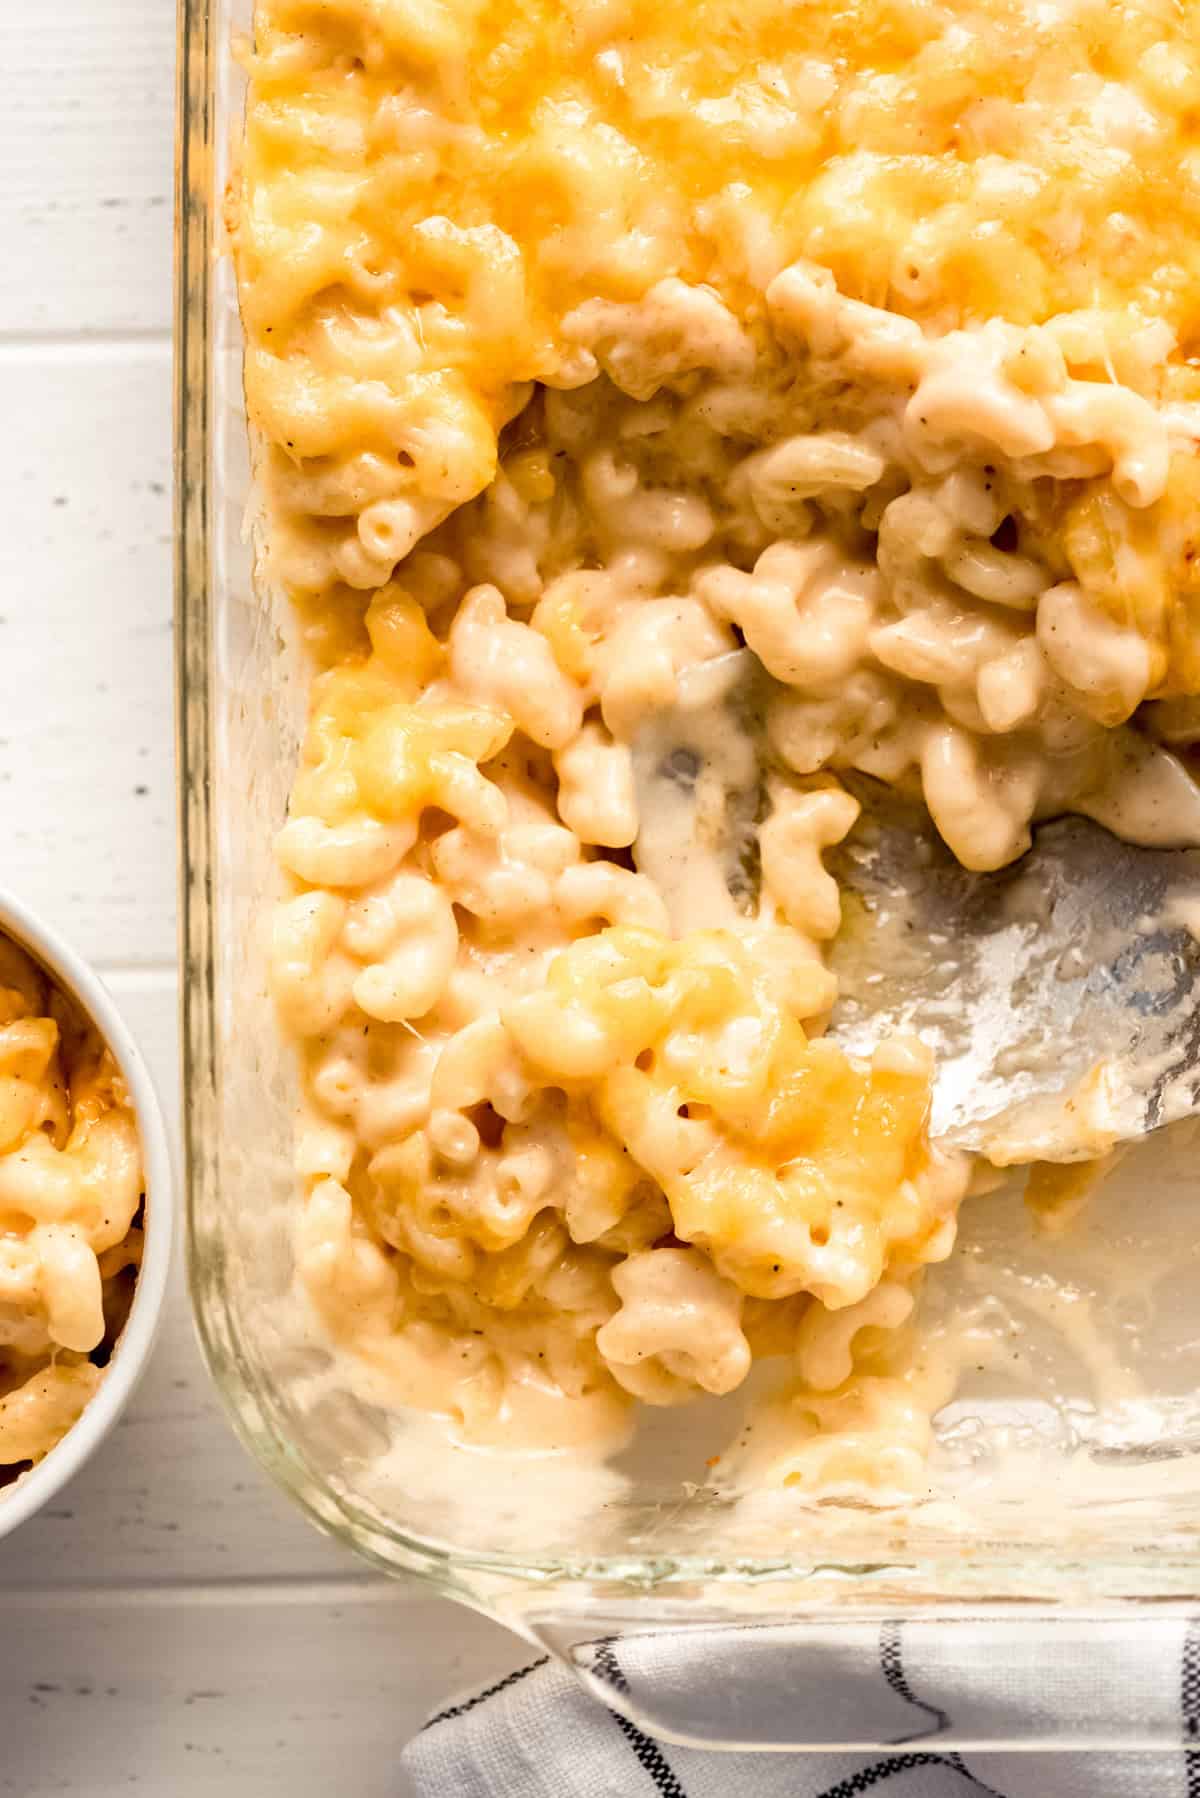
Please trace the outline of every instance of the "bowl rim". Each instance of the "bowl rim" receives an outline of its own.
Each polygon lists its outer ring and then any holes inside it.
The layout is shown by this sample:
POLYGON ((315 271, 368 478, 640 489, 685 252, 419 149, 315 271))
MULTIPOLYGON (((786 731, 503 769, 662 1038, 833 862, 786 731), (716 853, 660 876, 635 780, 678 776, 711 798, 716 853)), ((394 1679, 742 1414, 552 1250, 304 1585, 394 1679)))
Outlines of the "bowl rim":
POLYGON ((112 1051, 129 1089, 141 1144, 146 1198, 145 1242, 132 1305, 100 1385, 77 1420, 48 1454, 0 1495, 0 1538, 14 1531, 66 1485, 114 1427, 149 1358, 162 1313, 171 1265, 177 1191, 171 1145, 159 1096, 145 1060, 111 993, 91 964, 12 891, 0 885, 0 930, 32 954, 65 991, 79 1001, 112 1051))

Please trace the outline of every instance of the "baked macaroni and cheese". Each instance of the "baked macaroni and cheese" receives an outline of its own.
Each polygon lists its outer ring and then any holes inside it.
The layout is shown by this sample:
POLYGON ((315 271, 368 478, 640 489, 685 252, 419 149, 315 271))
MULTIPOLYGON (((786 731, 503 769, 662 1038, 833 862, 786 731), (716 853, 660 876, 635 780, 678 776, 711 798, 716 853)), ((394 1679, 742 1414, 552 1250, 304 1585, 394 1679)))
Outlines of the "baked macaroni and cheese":
POLYGON ((260 0, 240 172, 229 196, 257 468, 259 578, 294 604, 314 666, 307 737, 277 855, 287 886, 271 925, 271 986, 302 1065, 296 1234, 299 1275, 325 1333, 349 1350, 386 1402, 440 1410, 470 1441, 617 1442, 634 1401, 666 1406, 738 1388, 756 1359, 772 1359, 790 1439, 777 1476, 810 1489, 919 1480, 932 1386, 910 1320, 924 1268, 949 1256, 972 1166, 928 1135, 931 1059, 919 1041, 881 1038, 870 1061, 851 1060, 824 1035, 837 992, 823 955, 840 928, 840 893, 822 858, 856 829, 851 773, 917 796, 966 868, 995 870, 1023 854, 1036 819, 1078 810, 1143 843, 1200 843, 1200 800, 1184 758, 1200 727, 1196 505, 1200 495, 1200 9, 1190 0, 1127 7, 1104 0, 849 0, 837 7, 740 0, 260 0), (711 834, 712 856, 683 855, 673 800, 647 806, 639 761, 666 757, 681 707, 707 735, 715 781, 677 760, 674 786, 711 834), (733 668, 756 670, 753 706, 728 703, 733 668))
POLYGON ((142 1248, 141 1214, 143 1186, 138 1134, 128 1094, 115 1061, 90 1021, 16 943, 0 935, 0 1330, 0 1481, 9 1480, 47 1454, 75 1422, 103 1379, 103 1371, 129 1310, 142 1248))

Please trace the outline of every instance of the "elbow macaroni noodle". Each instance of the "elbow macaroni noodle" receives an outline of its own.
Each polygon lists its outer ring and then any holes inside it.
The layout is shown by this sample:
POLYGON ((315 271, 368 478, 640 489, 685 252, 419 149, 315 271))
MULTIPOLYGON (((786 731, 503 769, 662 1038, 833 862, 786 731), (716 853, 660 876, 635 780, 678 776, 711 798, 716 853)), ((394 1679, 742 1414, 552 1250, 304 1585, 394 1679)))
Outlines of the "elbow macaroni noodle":
POLYGON ((102 1378, 100 1351, 118 1334, 128 1305, 130 1280, 140 1264, 142 1234, 138 1219, 143 1193, 140 1152, 135 1122, 120 1073, 94 1028, 16 944, 0 937, 0 1470, 7 1475, 43 1458, 78 1418, 102 1378))
POLYGON ((307 736, 277 854, 289 885, 271 926, 270 985, 302 1062, 297 1265, 324 1327, 384 1378, 392 1399, 445 1411, 470 1438, 561 1446, 617 1430, 630 1396, 660 1406, 738 1387, 756 1355, 786 1358, 787 1479, 805 1486, 912 1484, 925 1441, 908 1323, 924 1266, 948 1256, 970 1169, 927 1137, 930 1061, 919 1043, 883 1040, 867 1065, 822 1037, 836 993, 821 952, 840 927, 840 894, 821 858, 853 830, 858 807, 838 777, 853 770, 919 795, 961 863, 991 871, 1021 855, 1037 818, 1075 809, 1143 843, 1200 843, 1200 798, 1180 754, 1200 733, 1194 518, 1200 487, 1200 395, 1193 363, 1200 197, 1190 0, 1164 19, 1084 0, 1068 10, 965 0, 916 9, 870 0, 798 16, 762 0, 471 7, 465 0, 264 0, 258 10, 242 171, 228 204, 247 339, 246 383, 263 499, 259 570, 296 600, 316 659, 307 736), (639 816, 636 741, 745 645, 763 669, 761 729, 713 745, 728 769, 766 771, 749 876, 679 879, 668 818, 639 816))

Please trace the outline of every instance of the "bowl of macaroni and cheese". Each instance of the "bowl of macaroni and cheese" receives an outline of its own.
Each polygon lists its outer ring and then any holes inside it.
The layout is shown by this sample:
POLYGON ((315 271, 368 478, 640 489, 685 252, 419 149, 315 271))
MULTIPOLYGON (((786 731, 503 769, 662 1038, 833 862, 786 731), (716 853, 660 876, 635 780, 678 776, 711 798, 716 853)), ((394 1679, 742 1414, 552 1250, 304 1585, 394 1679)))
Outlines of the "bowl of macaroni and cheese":
POLYGON ((165 1128, 150 1076, 109 992, 86 962, 10 893, 0 892, 0 1359, 0 1536, 16 1528, 70 1479, 115 1423, 149 1355, 164 1295, 172 1234, 172 1191, 165 1128))

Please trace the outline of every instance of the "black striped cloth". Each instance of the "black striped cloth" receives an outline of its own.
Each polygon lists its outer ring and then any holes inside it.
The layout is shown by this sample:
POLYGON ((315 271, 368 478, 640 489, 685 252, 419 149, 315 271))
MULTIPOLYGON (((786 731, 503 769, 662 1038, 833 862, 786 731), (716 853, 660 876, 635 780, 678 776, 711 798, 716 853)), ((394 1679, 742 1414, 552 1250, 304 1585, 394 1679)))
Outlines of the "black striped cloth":
POLYGON ((868 1792, 898 1798, 1200 1798, 1200 1624, 1162 1615, 1102 1626, 1058 1621, 1039 1636, 1022 1620, 945 1627, 925 1621, 850 1626, 832 1646, 828 1635, 771 1625, 605 1637, 573 1650, 583 1681, 548 1654, 529 1659, 483 1690, 463 1695, 437 1712, 404 1752, 403 1763, 417 1798, 855 1798, 868 1792), (888 1750, 823 1749, 815 1754, 721 1751, 656 1739, 634 1716, 668 1717, 673 1731, 697 1739, 718 1729, 750 1741, 790 1732, 794 1741, 880 1741, 888 1750), (1005 1746, 1023 1739, 1036 1745, 1017 1751, 1005 1746))

